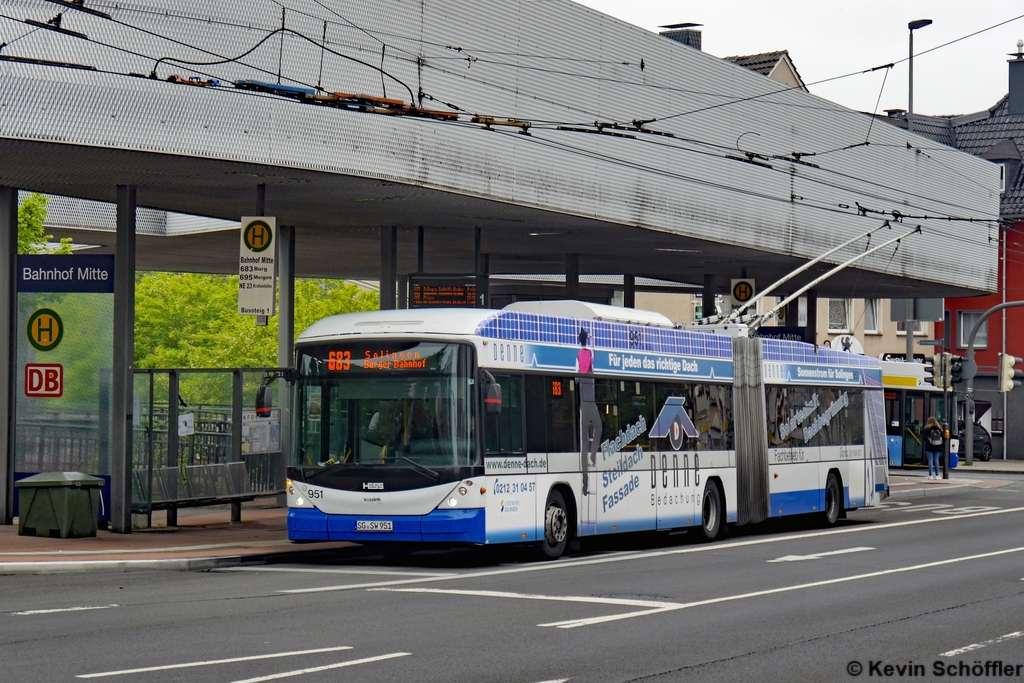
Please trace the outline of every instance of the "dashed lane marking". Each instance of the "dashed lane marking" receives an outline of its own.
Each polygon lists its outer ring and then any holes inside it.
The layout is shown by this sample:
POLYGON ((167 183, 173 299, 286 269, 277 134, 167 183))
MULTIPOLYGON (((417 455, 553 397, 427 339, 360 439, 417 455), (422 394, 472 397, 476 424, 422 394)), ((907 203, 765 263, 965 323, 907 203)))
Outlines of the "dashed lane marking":
POLYGON ((401 652, 397 652, 384 655, 356 660, 343 662, 322 666, 290 671, 286 672, 236 681, 233 683, 262 683, 267 681, 302 675, 357 665, 387 660, 411 655, 411 653, 401 652))
POLYGON ((626 606, 661 608, 670 607, 678 607, 680 603, 586 596, 556 596, 495 591, 473 590, 453 590, 422 588, 378 588, 369 590, 378 591, 412 593, 423 593, 457 595, 532 600, 562 602, 569 602, 626 606))
POLYGON ((451 572, 412 572, 365 569, 321 568, 298 568, 276 567, 226 567, 210 570, 214 572, 249 572, 294 573, 335 574, 370 575, 387 575, 417 577, 439 577, 458 576, 451 572))
POLYGON ((247 656, 216 660, 189 662, 158 666, 77 675, 76 678, 88 679, 178 669, 270 659, 295 656, 299 656, 347 650, 353 649, 349 646, 337 646, 335 647, 247 656))
POLYGON ((1024 631, 1016 631, 988 640, 973 644, 946 652, 940 654, 941 657, 953 657, 986 647, 987 645, 997 644, 1018 638, 1024 636, 1024 631))
POLYGON ((30 610, 14 612, 11 614, 22 616, 50 614, 57 613, 76 612, 80 611, 101 610, 120 607, 116 604, 99 606, 78 606, 74 607, 30 610))

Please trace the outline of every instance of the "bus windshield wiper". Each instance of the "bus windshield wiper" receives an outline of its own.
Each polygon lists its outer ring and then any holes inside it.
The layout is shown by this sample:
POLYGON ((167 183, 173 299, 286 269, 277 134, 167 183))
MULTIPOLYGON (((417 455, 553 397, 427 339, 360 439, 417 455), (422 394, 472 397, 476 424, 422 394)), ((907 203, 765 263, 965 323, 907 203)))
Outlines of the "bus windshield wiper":
POLYGON ((407 457, 399 456, 398 459, 403 460, 409 463, 415 471, 434 480, 435 482, 439 481, 441 477, 440 473, 425 466, 407 457))

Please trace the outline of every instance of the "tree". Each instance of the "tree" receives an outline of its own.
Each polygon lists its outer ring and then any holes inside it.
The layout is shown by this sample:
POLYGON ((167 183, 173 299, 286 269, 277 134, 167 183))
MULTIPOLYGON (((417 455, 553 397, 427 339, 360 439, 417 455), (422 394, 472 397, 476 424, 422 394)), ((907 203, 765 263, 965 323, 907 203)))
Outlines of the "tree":
POLYGON ((42 253, 63 254, 71 254, 71 238, 62 238, 57 248, 51 250, 48 246, 53 240, 53 236, 45 234, 45 223, 48 213, 47 205, 48 201, 47 197, 39 193, 33 192, 25 198, 18 210, 18 254, 38 254, 42 253))
MULTIPOLYGON (((182 273, 148 272, 137 275, 136 286, 135 365, 141 368, 277 367, 277 317, 272 317, 266 327, 257 327, 252 316, 237 315, 238 277, 182 273)), ((378 295, 342 281, 319 279, 297 279, 295 297, 295 327, 299 333, 318 319, 334 314, 377 309, 378 295)))

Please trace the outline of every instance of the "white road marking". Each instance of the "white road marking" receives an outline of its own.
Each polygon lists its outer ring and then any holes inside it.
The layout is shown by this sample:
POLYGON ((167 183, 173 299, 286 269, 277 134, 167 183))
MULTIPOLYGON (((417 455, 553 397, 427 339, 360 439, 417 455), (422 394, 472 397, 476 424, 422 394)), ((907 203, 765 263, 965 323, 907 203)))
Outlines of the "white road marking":
POLYGON ((997 551, 911 566, 884 570, 857 575, 764 590, 685 603, 650 611, 549 623, 538 625, 542 627, 572 628, 591 625, 651 614, 758 597, 819 587, 913 571, 1019 552, 1024 552, 1024 546, 997 551))
POLYGON ((992 639, 942 653, 938 656, 947 657, 953 657, 985 647, 992 644, 997 644, 1018 638, 1024 636, 1024 631, 1017 631, 992 639))
POLYGON ((493 591, 469 590, 452 590, 421 588, 378 588, 369 590, 377 591, 442 594, 517 599, 598 604, 659 608, 668 607, 677 607, 680 603, 585 596, 555 596, 493 591))
POLYGON ((213 572, 268 572, 291 573, 314 573, 337 574, 370 575, 388 575, 418 577, 434 577, 457 576, 457 574, 449 572, 415 572, 393 571, 370 569, 316 568, 254 567, 227 567, 211 570, 213 572))
POLYGON ((19 615, 23 616, 71 612, 109 609, 119 607, 116 603, 102 606, 81 606, 65 608, 42 609, 21 611, 11 613, 14 615, 19 615))
POLYGON ((580 567, 704 552, 717 552, 738 548, 832 536, 881 530, 926 524, 961 521, 967 519, 1012 513, 1024 512, 1024 506, 957 516, 943 516, 898 522, 858 526, 799 534, 759 538, 736 542, 718 543, 674 549, 608 556, 604 555, 597 557, 546 563, 539 563, 522 566, 442 576, 308 588, 278 590, 283 594, 297 594, 354 590, 443 581, 575 568, 580 567))
POLYGON ((402 657, 411 655, 412 653, 400 652, 390 654, 322 666, 290 671, 286 672, 236 681, 233 683, 262 683, 267 681, 335 669, 350 666, 402 657))
POLYGON ((86 679, 168 670, 260 660, 340 651, 353 649, 349 646, 338 646, 334 647, 299 651, 295 651, 240 657, 218 660, 201 661, 115 671, 79 675, 75 677, 86 679))
POLYGON ((779 558, 766 561, 770 563, 785 562, 811 560, 815 560, 824 557, 866 551, 873 550, 876 548, 868 547, 857 547, 847 549, 820 553, 808 555, 789 555, 779 558))

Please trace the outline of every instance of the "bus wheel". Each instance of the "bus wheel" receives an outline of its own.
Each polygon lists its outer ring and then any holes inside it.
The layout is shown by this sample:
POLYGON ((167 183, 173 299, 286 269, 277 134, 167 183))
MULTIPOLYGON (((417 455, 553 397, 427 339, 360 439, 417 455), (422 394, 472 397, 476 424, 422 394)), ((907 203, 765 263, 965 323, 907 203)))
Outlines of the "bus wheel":
POLYGON ((829 473, 827 479, 825 490, 825 497, 824 510, 822 515, 822 519, 825 525, 830 527, 835 525, 839 517, 841 501, 841 495, 837 479, 833 473, 829 473))
POLYGON ((540 546, 543 555, 548 558, 555 559, 562 555, 566 547, 569 535, 569 519, 564 498, 560 491, 552 490, 549 494, 545 508, 544 519, 544 536, 540 546))
POLYGON ((719 536, 722 528, 722 502, 718 487, 713 481, 708 481, 703 495, 702 510, 702 523, 701 528, 704 540, 713 540, 719 536))

